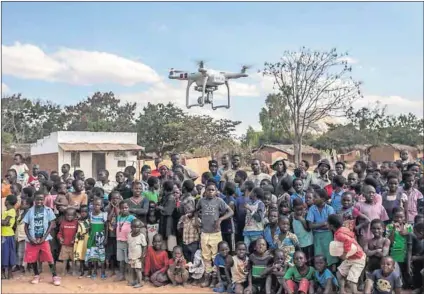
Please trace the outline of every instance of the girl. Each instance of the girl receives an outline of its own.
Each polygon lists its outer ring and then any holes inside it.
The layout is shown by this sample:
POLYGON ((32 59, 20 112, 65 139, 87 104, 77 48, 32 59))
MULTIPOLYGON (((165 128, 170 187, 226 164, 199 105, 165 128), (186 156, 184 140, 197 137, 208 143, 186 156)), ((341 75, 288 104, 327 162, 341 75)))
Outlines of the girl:
POLYGON ((305 199, 306 207, 306 211, 306 215, 312 205, 314 204, 314 200, 313 199, 314 193, 312 189, 308 189, 306 192, 305 199))
POLYGON ((292 267, 293 263, 293 255, 296 250, 299 250, 299 242, 296 235, 290 232, 290 222, 288 217, 282 216, 284 217, 280 217, 279 221, 280 235, 276 236, 276 240, 275 241, 279 249, 283 251, 286 259, 284 263, 292 267))
POLYGON ((87 244, 87 250, 86 254, 85 259, 89 264, 89 275, 92 279, 96 279, 97 275, 97 271, 99 263, 101 264, 101 278, 106 280, 105 267, 105 247, 107 244, 108 230, 108 226, 107 213, 101 211, 103 199, 99 198, 95 198, 93 202, 93 211, 90 215, 90 229, 89 238, 87 244))
POLYGON ((194 255, 193 262, 189 262, 187 265, 188 267, 188 271, 192 280, 192 284, 193 286, 197 286, 200 282, 203 275, 205 271, 205 265, 202 258, 202 254, 200 249, 198 249, 195 253, 194 255))
POLYGON ((246 212, 246 221, 243 233, 244 238, 244 242, 249 249, 250 244, 256 240, 263 235, 264 225, 263 223, 265 207, 261 199, 263 199, 263 190, 260 188, 254 188, 249 196, 250 200, 245 206, 246 212))
POLYGON ((353 206, 353 193, 349 192, 344 192, 341 201, 342 207, 338 214, 343 217, 343 226, 349 228, 352 232, 356 232, 359 235, 360 230, 371 222, 369 218, 365 215, 361 213, 358 209, 353 206), (363 222, 356 227, 357 218, 363 219, 363 222))
POLYGON ((145 258, 144 271, 144 277, 145 281, 150 282, 157 287, 165 286, 168 281, 168 278, 166 274, 168 267, 168 255, 166 251, 162 249, 162 237, 159 233, 153 237, 153 246, 148 247, 145 258))
POLYGON ((237 242, 236 247, 236 255, 229 259, 226 267, 230 268, 231 270, 232 284, 231 288, 235 294, 242 294, 246 286, 247 280, 247 267, 249 258, 247 256, 247 249, 246 245, 242 242, 237 242))
POLYGON ((390 249, 390 255, 396 263, 397 262, 402 273, 404 284, 408 284, 410 282, 409 280, 407 264, 408 249, 410 249, 407 243, 410 234, 412 233, 413 229, 412 225, 408 224, 406 221, 404 210, 400 208, 395 208, 393 211, 393 223, 387 225, 386 230, 386 236, 390 241, 391 246, 390 249))
POLYGON ((17 197, 14 195, 8 195, 5 200, 5 205, 6 209, 3 213, 2 211, 1 228, 2 246, 1 250, 2 264, 2 278, 12 279, 12 267, 16 265, 16 247, 14 227, 16 219, 16 211, 14 207, 17 202, 17 197), (4 274, 7 270, 7 275, 4 274))
POLYGON ((70 192, 68 195, 69 205, 77 209, 82 205, 87 205, 88 203, 88 199, 86 194, 84 190, 84 182, 81 180, 74 180, 73 182, 72 180, 73 191, 75 192, 70 192))
POLYGON ((306 214, 305 209, 305 205, 300 198, 293 201, 293 205, 294 211, 292 221, 292 226, 294 234, 298 237, 299 242, 300 250, 305 253, 308 262, 310 262, 313 256, 313 233, 309 228, 306 220, 305 219, 306 214))
POLYGON ((420 191, 418 191, 415 187, 414 189, 415 178, 413 173, 409 172, 404 172, 402 175, 402 180, 404 185, 402 189, 399 189, 404 193, 405 193, 408 199, 407 204, 407 215, 406 213, 407 221, 408 223, 413 224, 415 216, 418 214, 418 200, 423 198, 423 196, 420 191))
POLYGON ((382 257, 388 256, 391 243, 389 239, 383 236, 385 228, 384 223, 379 219, 374 219, 371 223, 370 227, 374 237, 369 242, 365 243, 364 250, 368 258, 367 267, 367 272, 371 273, 375 270, 379 269, 382 257))
MULTIPOLYGON (((361 213, 365 215, 369 220, 380 219, 384 221, 388 220, 388 217, 386 211, 382 205, 375 203, 374 198, 376 194, 375 188, 370 185, 364 185, 362 188, 362 193, 365 198, 365 202, 357 202, 355 206, 359 211, 361 213)), ((373 236, 370 230, 370 225, 366 225, 362 227, 361 234, 358 239, 362 248, 367 241, 371 240, 373 236)))
POLYGON ((406 209, 407 195, 399 191, 399 181, 397 175, 390 173, 387 178, 388 191, 383 193, 382 198, 382 204, 385 209, 389 219, 393 219, 393 208, 402 208, 406 209))
POLYGON ((131 221, 131 233, 128 234, 128 262, 131 267, 133 281, 128 283, 135 288, 139 288, 143 286, 142 277, 142 266, 144 259, 145 252, 147 245, 146 239, 142 231, 143 225, 141 221, 135 218, 131 221))
POLYGON ((222 241, 218 243, 218 253, 214 259, 214 263, 217 276, 218 283, 214 289, 213 287, 213 291, 218 293, 227 292, 227 289, 230 287, 231 283, 230 269, 227 265, 231 263, 232 258, 229 254, 230 250, 228 243, 226 241, 222 241))
POLYGON ((255 246, 255 250, 249 257, 248 268, 247 266, 248 274, 248 285, 244 292, 246 294, 257 294, 264 291, 266 283, 266 276, 263 275, 267 268, 267 267, 271 265, 273 260, 271 255, 269 255, 266 249, 267 245, 265 240, 261 237, 256 240, 255 246))
POLYGON ((287 271, 284 276, 283 283, 283 287, 287 293, 303 293, 307 294, 310 290, 310 282, 314 276, 314 269, 306 264, 306 257, 304 253, 300 251, 296 251, 294 255, 294 266, 290 267, 287 271))
POLYGON ((290 202, 283 199, 284 200, 280 201, 278 205, 279 217, 285 216, 288 217, 290 216, 290 202))
POLYGON ((326 204, 328 200, 328 195, 326 191, 322 189, 318 189, 314 191, 314 205, 309 209, 306 220, 308 221, 308 226, 313 230, 314 242, 314 254, 319 255, 321 254, 325 256, 329 265, 333 267, 335 273, 335 265, 339 259, 330 255, 328 250, 330 242, 333 241, 333 234, 329 230, 327 224, 328 216, 336 213, 330 205, 326 204))
POLYGON ((88 212, 88 206, 82 205, 79 212, 80 216, 78 220, 78 227, 77 232, 75 237, 74 248, 74 260, 79 261, 80 273, 80 278, 84 277, 84 264, 87 247, 89 236, 90 223, 88 217, 89 213, 88 212))
POLYGON ((109 196, 109 204, 106 206, 105 211, 108 215, 108 239, 106 249, 106 259, 109 263, 109 266, 112 271, 112 277, 115 273, 115 269, 117 266, 117 261, 116 257, 117 253, 117 242, 116 235, 117 227, 116 223, 119 212, 119 204, 122 200, 122 198, 118 191, 112 191, 109 196))

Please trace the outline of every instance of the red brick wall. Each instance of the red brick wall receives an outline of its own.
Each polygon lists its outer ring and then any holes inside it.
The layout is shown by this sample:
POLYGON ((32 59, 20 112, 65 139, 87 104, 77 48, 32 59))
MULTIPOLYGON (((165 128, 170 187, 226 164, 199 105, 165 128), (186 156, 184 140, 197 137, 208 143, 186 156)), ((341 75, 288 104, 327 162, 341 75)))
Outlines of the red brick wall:
MULTIPOLYGON (((58 165, 58 153, 49 153, 51 154, 33 155, 31 157, 31 163, 33 164, 37 164, 40 166, 40 170, 42 171, 46 171, 49 173, 52 171, 58 171, 60 175, 60 173, 58 165)), ((32 165, 28 168, 32 169, 32 165)))

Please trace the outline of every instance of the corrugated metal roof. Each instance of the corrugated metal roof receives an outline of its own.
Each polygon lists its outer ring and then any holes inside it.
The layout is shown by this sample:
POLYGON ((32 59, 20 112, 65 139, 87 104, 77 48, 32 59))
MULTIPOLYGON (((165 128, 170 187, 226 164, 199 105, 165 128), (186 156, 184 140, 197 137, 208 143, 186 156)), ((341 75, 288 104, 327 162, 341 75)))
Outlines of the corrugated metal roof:
MULTIPOLYGON (((293 156, 294 154, 294 146, 292 145, 276 145, 264 144, 266 145, 262 145, 257 151, 259 151, 261 148, 268 147, 276 149, 293 156)), ((320 154, 320 151, 311 146, 306 145, 302 145, 302 154, 320 154)))
POLYGON ((143 150, 145 149, 141 146, 134 144, 123 144, 103 143, 62 143, 58 145, 65 151, 128 151, 139 150, 143 150))

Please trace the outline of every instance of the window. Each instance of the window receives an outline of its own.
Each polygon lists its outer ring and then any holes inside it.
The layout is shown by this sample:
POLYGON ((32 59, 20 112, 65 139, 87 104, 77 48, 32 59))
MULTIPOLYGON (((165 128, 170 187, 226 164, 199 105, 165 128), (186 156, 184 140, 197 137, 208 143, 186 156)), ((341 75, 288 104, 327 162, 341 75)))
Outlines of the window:
POLYGON ((71 166, 74 167, 80 167, 80 153, 78 152, 71 152, 71 166))
POLYGON ((118 160, 117 165, 119 167, 126 167, 126 161, 124 160, 118 160))

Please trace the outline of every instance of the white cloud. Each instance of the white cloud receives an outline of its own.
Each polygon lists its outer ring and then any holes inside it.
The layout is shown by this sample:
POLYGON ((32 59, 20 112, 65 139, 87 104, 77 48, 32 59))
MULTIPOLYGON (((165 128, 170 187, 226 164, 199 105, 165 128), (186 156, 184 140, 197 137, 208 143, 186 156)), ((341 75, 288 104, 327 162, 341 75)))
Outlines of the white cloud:
POLYGON ((358 62, 358 60, 354 58, 347 56, 345 56, 338 59, 340 61, 345 61, 349 64, 357 64, 358 62))
POLYGON ((380 102, 382 106, 387 105, 387 113, 395 115, 404 114, 411 112, 412 113, 419 117, 423 117, 423 100, 412 100, 399 96, 389 96, 369 95, 365 95, 363 99, 359 99, 352 105, 356 108, 365 107, 375 105, 375 103, 380 102))
POLYGON ((88 85, 98 83, 115 83, 127 86, 131 86, 140 83, 154 83, 160 80, 159 75, 150 67, 142 63, 104 52, 79 50, 66 48, 63 48, 52 54, 47 54, 40 48, 34 45, 16 42, 14 45, 8 46, 2 45, 3 74, 10 75, 20 78, 27 79, 35 79, 49 81, 58 81, 81 85, 88 85))
POLYGON ((2 94, 5 94, 9 92, 10 90, 10 89, 5 83, 1 83, 1 90, 2 94))

